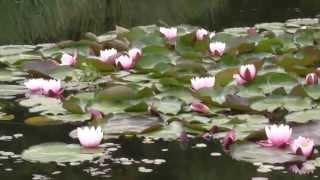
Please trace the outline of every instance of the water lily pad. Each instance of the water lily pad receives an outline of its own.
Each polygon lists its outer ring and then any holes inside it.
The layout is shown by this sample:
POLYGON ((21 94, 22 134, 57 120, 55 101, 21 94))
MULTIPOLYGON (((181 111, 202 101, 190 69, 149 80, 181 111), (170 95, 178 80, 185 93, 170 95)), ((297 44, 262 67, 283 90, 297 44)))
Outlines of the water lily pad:
POLYGON ((42 144, 33 146, 26 150, 22 152, 22 158, 25 160, 33 162, 50 163, 48 162, 65 163, 80 162, 89 160, 89 161, 93 159, 102 155, 101 150, 97 148, 96 152, 92 151, 88 151, 77 144, 54 143, 53 143, 46 143, 42 144))
POLYGON ((170 123, 170 124, 163 127, 154 131, 152 131, 148 133, 141 134, 140 136, 147 137, 155 139, 173 140, 176 140, 181 134, 184 130, 182 123, 177 121, 174 121, 170 123))
POLYGON ((320 109, 312 109, 310 110, 295 112, 294 112, 286 116, 285 118, 287 122, 306 123, 313 120, 320 120, 320 115, 319 117, 320 111, 320 109))
POLYGON ((162 125, 161 120, 157 117, 153 117, 142 115, 119 114, 118 114, 110 118, 104 123, 100 125, 106 137, 107 138, 108 138, 108 134, 114 135, 127 134, 139 134, 149 130, 150 129, 158 128, 162 125))
POLYGON ((12 99, 16 98, 16 96, 25 94, 27 91, 27 90, 24 86, 18 85, 9 85, 3 84, 1 85, 0 86, 0 98, 3 99, 12 99))
POLYGON ((305 159, 301 156, 297 156, 293 154, 292 154, 291 150, 287 149, 282 149, 271 147, 261 147, 260 145, 253 143, 246 143, 244 144, 235 144, 231 146, 231 155, 234 159, 254 163, 267 163, 271 164, 282 163, 291 162, 302 161, 305 159))
POLYGON ((156 109, 156 110, 165 114, 169 114, 176 115, 181 109, 182 105, 182 101, 174 97, 168 97, 164 98, 160 99, 162 100, 158 100, 154 102, 153 101, 153 105, 156 109))
POLYGON ((54 115, 63 114, 67 112, 62 106, 62 103, 60 99, 53 98, 42 96, 31 96, 30 98, 19 101, 20 105, 27 107, 30 107, 29 111, 32 112, 41 112, 41 114, 46 115, 54 115))
POLYGON ((251 106, 251 108, 256 110, 261 111, 267 110, 267 111, 271 112, 278 108, 284 108, 288 110, 289 111, 297 111, 301 110, 308 109, 312 108, 312 102, 309 98, 291 97, 267 97, 267 98, 254 102, 251 106))

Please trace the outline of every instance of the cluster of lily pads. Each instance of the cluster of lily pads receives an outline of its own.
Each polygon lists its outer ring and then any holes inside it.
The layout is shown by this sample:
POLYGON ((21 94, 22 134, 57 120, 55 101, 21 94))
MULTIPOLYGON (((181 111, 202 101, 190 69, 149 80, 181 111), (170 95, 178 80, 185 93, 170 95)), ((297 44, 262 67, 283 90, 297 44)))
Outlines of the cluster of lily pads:
POLYGON ((319 111, 320 87, 318 83, 320 56, 320 25, 318 19, 295 19, 282 23, 268 23, 258 24, 252 27, 226 29, 221 32, 210 32, 202 28, 184 25, 166 28, 153 25, 135 27, 129 30, 118 26, 115 31, 99 36, 87 32, 83 40, 75 42, 69 41, 53 44, 17 47, 12 46, 4 47, 0 51, 0 61, 3 66, 2 85, 6 91, 1 99, 14 99, 22 106, 29 108, 30 112, 39 114, 25 120, 25 123, 33 125, 50 125, 63 123, 82 122, 91 127, 78 128, 70 133, 71 137, 78 138, 84 147, 97 147, 103 139, 113 138, 123 135, 144 137, 169 140, 182 139, 186 133, 190 136, 200 136, 221 139, 224 148, 233 158, 250 162, 271 164, 299 162, 297 171, 303 168, 302 162, 314 166, 320 165, 314 149, 320 142, 319 127, 319 111))

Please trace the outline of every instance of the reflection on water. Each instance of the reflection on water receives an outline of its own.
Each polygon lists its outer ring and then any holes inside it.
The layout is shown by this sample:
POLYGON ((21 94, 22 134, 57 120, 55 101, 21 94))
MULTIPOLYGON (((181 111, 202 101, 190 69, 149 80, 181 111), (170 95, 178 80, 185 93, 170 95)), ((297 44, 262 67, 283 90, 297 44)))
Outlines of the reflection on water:
POLYGON ((98 34, 114 28, 115 24, 127 27, 164 22, 170 25, 183 24, 191 24, 206 27, 212 30, 218 30, 225 27, 251 25, 259 22, 274 21, 283 21, 290 18, 305 17, 311 17, 320 12, 320 0, 217 0, 201 0, 201 4, 198 0, 123 0, 53 0, 49 1, 43 0, 2 0, 0 3, 0 21, 1 25, 0 44, 4 44, 17 43, 22 44, 57 41, 65 39, 79 39, 83 33, 90 31, 98 34))
MULTIPOLYGON (((170 180, 210 180, 214 179, 225 180, 235 179, 240 180, 249 180, 253 177, 268 177, 273 180, 281 180, 285 179, 292 180, 300 180, 315 179, 312 177, 320 172, 318 171, 309 176, 301 176, 275 171, 266 174, 257 172, 257 168, 249 163, 238 162, 234 160, 229 156, 224 155, 219 143, 214 141, 206 141, 199 139, 193 140, 183 147, 179 142, 166 142, 162 141, 152 144, 143 144, 140 139, 133 138, 133 139, 120 138, 111 142, 121 145, 121 148, 114 152, 112 152, 110 157, 104 161, 105 166, 100 166, 87 162, 78 166, 60 166, 54 163, 43 164, 39 163, 32 163, 19 160, 20 158, 0 159, 0 175, 1 179, 10 179, 14 180, 27 179, 34 177, 49 177, 61 180, 71 180, 76 179, 78 180, 103 179, 99 173, 105 170, 107 177, 112 176, 108 179, 119 180, 129 179, 132 180, 161 180, 165 179, 170 180), (136 162, 131 165, 127 165, 115 163, 110 159, 121 159, 126 158, 141 162, 136 162), (151 160, 158 159, 164 159, 167 161, 160 165, 149 163, 145 159, 151 160), (154 171, 147 173, 137 171, 141 166, 154 171), (193 148, 198 143, 205 143, 209 146, 205 148, 193 148), (209 156, 213 152, 217 152, 222 153, 222 156, 209 156), (97 173, 97 177, 92 176, 88 173, 89 169, 97 173), (12 171, 8 171, 11 167, 12 171)), ((12 151, 16 154, 20 154, 22 150, 36 144, 44 142, 61 141, 68 143, 75 143, 68 136, 68 132, 72 129, 71 125, 43 127, 35 127, 6 124, 1 124, 0 133, 10 135, 23 132, 23 137, 8 142, 0 141, 0 147, 1 151, 12 151)))

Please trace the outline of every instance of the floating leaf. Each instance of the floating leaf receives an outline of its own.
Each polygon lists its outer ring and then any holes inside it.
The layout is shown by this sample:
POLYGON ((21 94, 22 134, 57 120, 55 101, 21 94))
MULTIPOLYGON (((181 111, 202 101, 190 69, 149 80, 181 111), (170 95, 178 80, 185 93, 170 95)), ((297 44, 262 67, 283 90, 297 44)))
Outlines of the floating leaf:
POLYGON ((81 162, 83 161, 92 160, 96 157, 98 157, 102 155, 101 149, 97 149, 96 152, 92 151, 89 151, 76 144, 54 143, 45 143, 38 145, 32 146, 28 149, 24 151, 23 150, 22 157, 23 159, 28 161, 35 162, 47 163, 51 162, 62 163, 81 162))
POLYGON ((232 145, 231 149, 231 155, 234 159, 254 163, 267 163, 271 164, 282 163, 291 162, 304 161, 304 158, 301 156, 297 156, 292 153, 290 149, 282 149, 271 147, 261 147, 260 145, 253 143, 247 143, 243 144, 236 144, 232 145))
POLYGON ((313 109, 309 110, 296 112, 294 112, 290 114, 285 117, 286 121, 291 122, 302 123, 306 123, 312 120, 320 120, 320 115, 319 117, 320 110, 318 109, 313 109))
POLYGON ((271 112, 277 109, 278 108, 284 108, 288 110, 289 111, 297 111, 306 109, 310 109, 312 106, 312 102, 309 98, 291 97, 267 97, 267 98, 254 102, 251 106, 251 108, 256 110, 261 111, 267 110, 267 111, 271 112))

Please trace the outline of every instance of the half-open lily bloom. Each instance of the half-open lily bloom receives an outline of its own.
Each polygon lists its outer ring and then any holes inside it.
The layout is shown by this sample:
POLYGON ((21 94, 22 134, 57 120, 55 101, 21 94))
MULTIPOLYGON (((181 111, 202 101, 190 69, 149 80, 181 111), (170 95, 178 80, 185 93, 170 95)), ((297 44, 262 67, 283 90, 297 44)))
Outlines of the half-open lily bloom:
POLYGON ((311 156, 312 156, 314 148, 314 141, 311 139, 299 136, 298 138, 294 140, 291 144, 291 149, 297 154, 305 156, 307 158, 311 156))
POLYGON ((177 37, 177 28, 172 27, 170 28, 160 27, 160 31, 168 41, 172 43, 175 42, 175 41, 177 37))
POLYGON ((201 28, 202 29, 198 29, 196 32, 196 38, 199 42, 200 41, 204 40, 207 35, 208 37, 209 32, 205 29, 201 28))
POLYGON ((316 73, 309 73, 308 75, 307 73, 305 80, 307 85, 317 85, 318 83, 318 77, 316 73))
POLYGON ((132 58, 126 55, 122 55, 117 58, 115 60, 116 65, 121 67, 124 70, 128 70, 132 68, 133 68, 134 62, 132 58))
POLYGON ((142 53, 141 49, 135 48, 133 48, 129 50, 128 53, 129 57, 131 57, 135 63, 139 60, 142 55, 142 53))
POLYGON ((212 56, 222 56, 224 53, 226 48, 226 44, 222 42, 213 42, 209 44, 209 49, 212 56))
POLYGON ((45 84, 47 80, 45 80, 41 78, 37 79, 29 79, 28 81, 24 82, 24 84, 26 87, 27 88, 33 93, 42 94, 43 89, 43 85, 45 84))
POLYGON ((228 132, 222 141, 222 144, 225 150, 229 150, 230 149, 230 145, 232 145, 236 140, 236 134, 234 130, 232 130, 228 132))
POLYGON ((239 74, 234 74, 233 77, 238 85, 242 85, 246 84, 251 81, 255 79, 257 71, 255 66, 253 64, 250 64, 246 65, 242 65, 240 68, 239 74))
POLYGON ((93 127, 89 128, 90 127, 79 128, 81 127, 77 128, 77 135, 81 145, 86 148, 94 148, 99 146, 103 138, 103 133, 101 129, 101 127, 96 127, 98 128, 93 127))
POLYGON ((214 86, 215 82, 215 77, 194 77, 196 78, 192 78, 191 81, 192 88, 195 90, 199 90, 203 88, 210 88, 214 86))
POLYGON ((63 89, 61 85, 61 81, 60 80, 56 80, 50 79, 52 80, 44 81, 43 88, 42 86, 43 90, 43 94, 51 97, 56 97, 61 95, 63 91, 63 89))
POLYGON ((73 56, 66 53, 63 53, 63 54, 60 60, 61 62, 60 66, 61 65, 72 66, 76 64, 77 59, 77 55, 76 52, 73 56))
POLYGON ((86 110, 90 113, 91 117, 91 120, 96 120, 103 119, 104 115, 103 112, 99 111, 95 109, 89 108, 91 109, 86 110))
POLYGON ((281 124, 280 126, 276 125, 266 126, 265 129, 266 134, 268 139, 268 143, 272 145, 273 146, 279 147, 283 147, 289 144, 292 132, 292 129, 287 125, 285 125, 281 124))
POLYGON ((113 61, 116 56, 118 52, 116 49, 112 48, 111 49, 107 49, 100 51, 100 58, 98 58, 102 61, 106 63, 110 63, 113 64, 113 61))
POLYGON ((191 109, 196 112, 203 113, 208 113, 210 109, 209 108, 209 107, 204 104, 200 102, 193 102, 191 105, 191 109))

